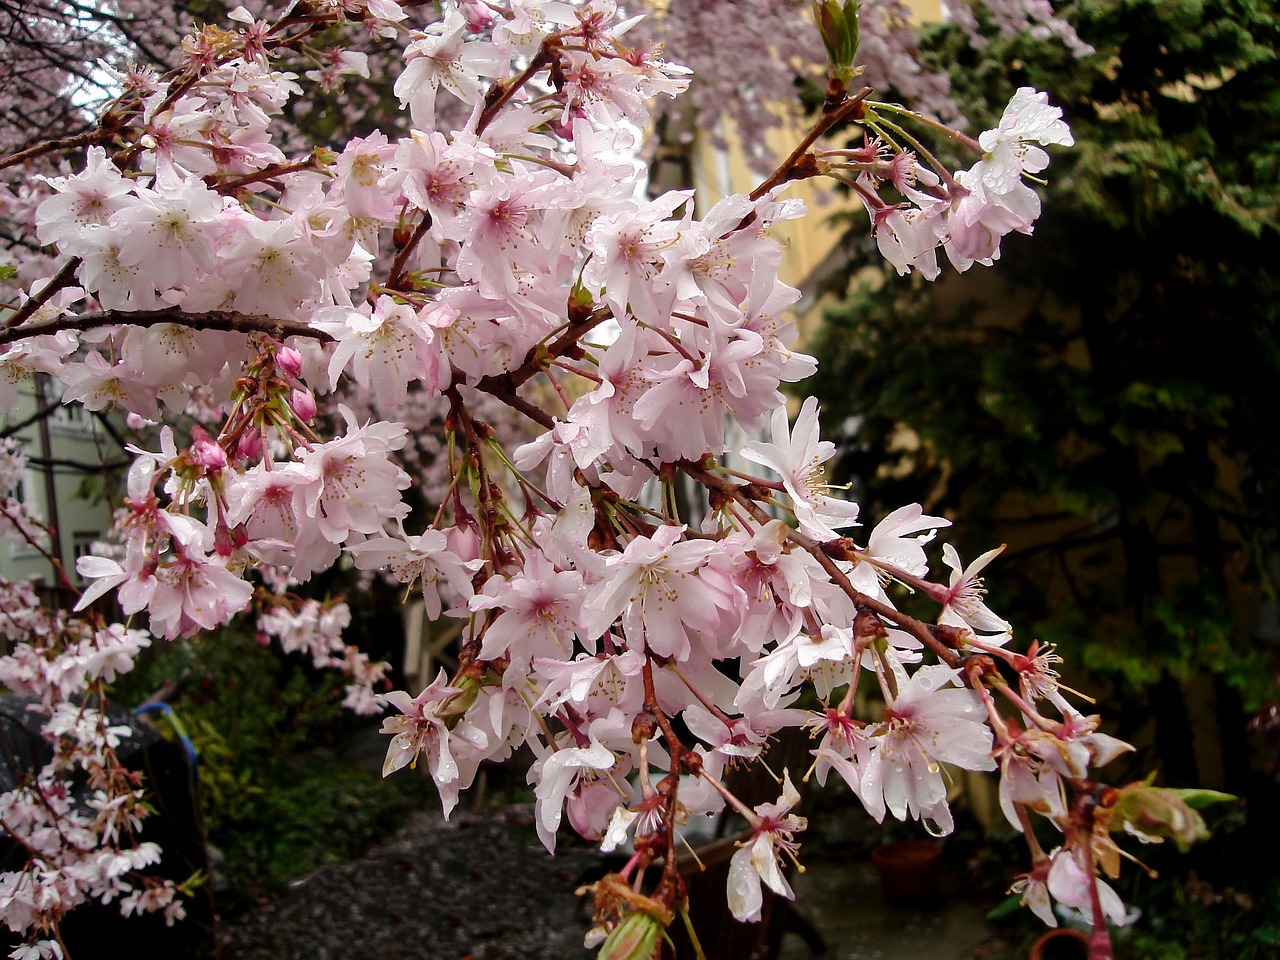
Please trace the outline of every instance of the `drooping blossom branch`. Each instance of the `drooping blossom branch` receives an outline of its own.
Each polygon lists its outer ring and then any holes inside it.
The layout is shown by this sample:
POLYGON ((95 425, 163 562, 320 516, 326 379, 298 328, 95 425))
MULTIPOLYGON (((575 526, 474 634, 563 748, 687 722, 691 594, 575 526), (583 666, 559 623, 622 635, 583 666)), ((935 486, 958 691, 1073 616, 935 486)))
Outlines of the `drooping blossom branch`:
MULTIPOLYGON (((937 277, 939 249, 958 271, 993 263, 1008 232, 1031 233, 1040 205, 1032 180, 1072 135, 1044 92, 1016 90, 998 127, 973 139, 878 99, 872 83, 850 93, 860 48, 856 7, 826 0, 818 18, 830 59, 827 100, 810 130, 761 187, 696 214, 690 190, 643 199, 639 136, 657 99, 678 97, 690 80, 608 2, 449 2, 419 28, 390 0, 341 3, 297 3, 272 23, 243 11, 184 40, 182 63, 108 106, 112 147, 90 142, 78 167, 42 181, 28 216, 51 275, 29 278, 0 335, 0 402, 15 403, 17 382, 37 373, 59 377, 67 401, 161 425, 129 471, 114 554, 82 557, 76 569, 89 583, 57 648, 0 660, 9 677, 36 676, 36 663, 77 664, 66 690, 25 678, 51 711, 50 737, 83 730, 73 762, 103 765, 112 731, 68 698, 89 684, 90 634, 120 674, 142 644, 214 631, 238 616, 255 615, 260 632, 349 675, 348 704, 362 711, 391 707, 386 773, 424 759, 448 815, 483 763, 530 748, 538 834, 550 850, 564 821, 581 835, 635 850, 622 872, 597 884, 595 942, 609 960, 656 947, 663 925, 687 911, 687 892, 675 864, 682 823, 734 810, 751 834, 732 860, 728 904, 739 919, 759 920, 765 886, 783 897, 805 823, 790 770, 777 802, 749 805, 725 781, 730 767, 761 761, 767 743, 788 727, 811 730, 817 780, 835 770, 874 818, 920 819, 935 834, 952 829, 943 765, 1000 773, 1001 807, 1032 853, 1023 899, 1050 923, 1049 899, 1116 919, 1100 874, 1117 865, 1097 836, 1128 825, 1123 813, 1099 817, 1094 769, 1126 749, 1066 699, 1048 651, 1011 652, 1013 628, 987 606, 981 575, 999 550, 967 565, 945 544, 946 584, 931 573, 927 547, 950 522, 908 504, 854 542, 859 507, 828 487, 815 400, 790 424, 781 388, 814 372, 786 313, 800 294, 777 277, 783 254, 770 228, 806 212, 783 192, 793 180, 829 176, 854 187, 885 256, 901 270, 937 277), (410 126, 287 154, 277 134, 303 85, 281 66, 320 33, 353 22, 400 46, 393 88, 410 126), (343 561, 419 590, 427 615, 459 621, 459 666, 416 693, 373 694, 385 670, 342 641, 346 607, 307 596, 306 582, 343 561), (425 429, 439 432, 429 510, 412 509, 418 439, 425 429), (529 418, 529 440, 514 443, 493 426, 485 404, 504 405, 529 418), (971 167, 952 172, 927 147, 939 133, 973 150, 971 167), (93 602, 109 593, 148 633, 93 621, 93 602), (907 584, 938 604, 929 620, 896 609, 892 582, 907 584), (846 121, 867 132, 862 149, 824 147, 822 139, 846 121), (1030 832, 1033 814, 1061 830, 1063 845, 1046 855, 1030 832), (882 712, 856 717, 859 691, 881 699, 882 712), (645 868, 662 861, 661 879, 646 889, 645 868), (797 706, 811 688, 822 708, 797 706), (201 422, 180 437, 172 422, 201 422)), ((55 955, 65 903, 39 908, 31 896, 0 916, 30 934, 29 955, 55 955)), ((177 886, 149 898, 127 877, 104 891, 124 904, 177 911, 177 886)), ((0 881, 26 890, 43 881, 33 866, 0 881)), ((75 855, 119 846, 103 832, 75 855)), ((108 800, 140 789, 117 777, 108 800)), ((33 823, 35 800, 14 800, 33 823)), ((78 899, 105 893, 86 882, 78 899)))

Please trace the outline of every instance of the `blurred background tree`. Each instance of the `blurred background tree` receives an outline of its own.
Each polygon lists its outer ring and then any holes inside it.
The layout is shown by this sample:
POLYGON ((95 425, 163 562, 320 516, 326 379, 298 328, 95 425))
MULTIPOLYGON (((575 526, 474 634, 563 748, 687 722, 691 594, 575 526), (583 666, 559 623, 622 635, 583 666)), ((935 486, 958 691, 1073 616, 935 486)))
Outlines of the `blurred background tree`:
POLYGON ((1277 339, 1277 184, 1280 177, 1280 29, 1275 3, 1246 0, 1081 0, 1057 8, 1097 53, 1080 61, 1057 40, 993 35, 987 47, 975 52, 954 27, 935 27, 924 41, 937 62, 951 62, 952 92, 977 129, 995 124, 982 105, 1002 103, 1021 84, 1051 91, 1072 127, 1077 146, 1057 153, 1035 242, 1006 241, 1000 273, 978 269, 933 285, 865 268, 841 307, 829 311, 814 351, 822 361, 815 392, 826 401, 829 424, 845 419, 841 469, 861 485, 868 509, 919 497, 932 512, 963 518, 971 555, 1005 539, 1011 546, 998 563, 998 609, 1030 637, 1059 642, 1111 687, 1121 735, 1147 745, 1138 766, 1156 762, 1166 783, 1215 785, 1243 794, 1276 786, 1269 776, 1250 779, 1249 716, 1275 692, 1279 448, 1276 442, 1280 364, 1277 339))

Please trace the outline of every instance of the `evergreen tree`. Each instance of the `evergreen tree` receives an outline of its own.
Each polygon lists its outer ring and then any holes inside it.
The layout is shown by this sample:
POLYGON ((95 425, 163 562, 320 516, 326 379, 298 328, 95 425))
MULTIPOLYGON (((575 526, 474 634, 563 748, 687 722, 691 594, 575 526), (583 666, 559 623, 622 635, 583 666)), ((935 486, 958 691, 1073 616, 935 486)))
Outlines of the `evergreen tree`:
POLYGON ((861 286, 829 316, 819 343, 821 397, 858 427, 845 441, 842 468, 866 484, 873 503, 922 497, 931 511, 963 516, 969 536, 1013 545, 1000 562, 1002 579, 1017 585, 1019 614, 1044 639, 1089 637, 1086 664, 1113 677, 1132 733, 1154 715, 1157 758, 1167 781, 1190 784, 1200 780, 1187 697, 1216 711, 1220 742, 1200 743, 1200 756, 1221 751, 1226 786, 1247 789, 1246 710, 1274 688, 1273 656, 1251 621, 1275 588, 1279 461, 1275 436, 1280 359, 1277 341, 1277 188, 1280 153, 1280 29, 1274 3, 1231 0, 1083 0, 1058 8, 1097 53, 1080 61, 1057 41, 996 37, 979 53, 960 43, 958 30, 942 27, 929 35, 928 48, 953 62, 952 89, 968 113, 1024 84, 1053 90, 1078 141, 1054 171, 1034 243, 1006 242, 1003 272, 974 271, 936 286, 889 276, 896 298, 861 286), (885 469, 884 447, 897 448, 909 470, 885 469))

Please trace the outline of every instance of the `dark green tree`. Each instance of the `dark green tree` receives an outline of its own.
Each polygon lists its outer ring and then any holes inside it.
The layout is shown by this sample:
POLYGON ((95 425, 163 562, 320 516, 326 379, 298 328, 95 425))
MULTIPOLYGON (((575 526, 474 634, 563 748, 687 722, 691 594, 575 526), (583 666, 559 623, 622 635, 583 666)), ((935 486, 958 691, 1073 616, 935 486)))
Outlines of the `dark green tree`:
POLYGON ((1076 148, 1056 151, 1035 240, 1007 239, 1000 276, 981 268, 931 284, 886 274, 882 285, 860 283, 843 306, 829 313, 816 347, 822 363, 816 392, 826 401, 829 424, 848 416, 842 468, 864 485, 867 503, 895 504, 912 497, 965 522, 959 536, 977 550, 1006 539, 1011 548, 991 572, 1003 612, 1020 625, 1023 637, 1055 640, 1113 686, 1125 734, 1147 740, 1141 729, 1154 719, 1154 758, 1166 780, 1185 785, 1219 777, 1198 769, 1197 757, 1221 755, 1226 787, 1248 790, 1247 712, 1275 686, 1273 649, 1261 640, 1254 615, 1275 591, 1280 472, 1276 253, 1280 250, 1280 23, 1274 3, 1249 0, 1082 0, 1058 8, 1098 52, 1080 61, 1053 40, 997 37, 976 53, 944 26, 928 37, 929 48, 955 64, 952 81, 964 112, 982 124, 981 105, 1002 103, 1022 84, 1049 91, 1073 128, 1076 148))

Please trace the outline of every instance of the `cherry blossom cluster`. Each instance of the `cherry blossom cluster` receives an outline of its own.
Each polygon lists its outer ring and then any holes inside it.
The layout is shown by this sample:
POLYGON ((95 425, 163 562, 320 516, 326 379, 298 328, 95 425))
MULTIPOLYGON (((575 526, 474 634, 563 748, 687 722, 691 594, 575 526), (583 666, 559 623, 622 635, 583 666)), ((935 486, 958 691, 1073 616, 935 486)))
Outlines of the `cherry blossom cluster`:
MULTIPOLYGON (((41 519, 33 513, 31 507, 16 496, 23 482, 28 460, 26 452, 18 442, 9 436, 0 440, 0 536, 12 545, 21 548, 32 544, 43 545, 47 540, 47 531, 41 519)), ((24 596, 19 602, 26 601, 24 596)))
POLYGON ((274 598, 272 605, 262 604, 263 610, 257 621, 260 639, 268 645, 274 637, 283 653, 305 653, 318 669, 335 669, 349 677, 342 705, 356 714, 368 715, 379 713, 383 707, 375 691, 383 686, 390 665, 384 662, 375 662, 356 646, 343 642, 342 633, 351 622, 351 611, 345 602, 302 599, 287 596, 274 598))
POLYGON ((31 939, 9 955, 21 958, 63 957, 65 952, 57 936, 57 922, 66 912, 85 902, 116 903, 124 914, 162 910, 170 924, 184 916, 184 885, 147 875, 146 869, 159 861, 161 850, 154 842, 139 841, 138 834, 148 813, 146 784, 117 757, 117 749, 132 730, 112 721, 103 708, 107 686, 132 669, 137 655, 152 643, 148 631, 117 624, 100 625, 41 607, 30 585, 5 581, 0 586, 0 618, 11 652, 0 660, 0 684, 26 700, 9 700, 10 714, 5 716, 6 762, 15 787, 0 795, 0 826, 7 840, 28 854, 24 868, 0 873, 0 917, 11 931, 28 933, 31 939), (25 770, 19 758, 27 724, 22 711, 37 715, 44 748, 27 745, 37 764, 25 770))
POLYGON ((912 154, 891 146, 903 132, 892 115, 913 113, 892 105, 880 105, 881 116, 865 117, 866 128, 876 134, 863 148, 831 150, 822 159, 829 174, 853 186, 868 210, 881 254, 903 275, 916 268, 930 281, 940 274, 936 251, 941 247, 956 270, 963 272, 976 263, 989 265, 1000 256, 1000 241, 1012 231, 1030 234, 1042 208, 1038 194, 1023 178, 1044 170, 1050 160, 1042 145, 1072 145, 1074 141, 1059 109, 1048 104, 1048 95, 1023 86, 1012 97, 996 129, 983 132, 973 146, 983 157, 970 168, 950 173, 929 154, 929 164, 923 164, 912 154), (903 202, 887 203, 877 190, 886 181, 902 195, 903 202))
MULTIPOLYGON (((630 957, 688 903, 675 846, 689 820, 733 811, 747 824, 726 891, 735 917, 759 920, 765 888, 790 897, 787 873, 805 826, 797 783, 835 771, 874 818, 918 819, 938 835, 952 829, 947 768, 999 772, 1001 805, 1034 860, 1018 889, 1049 923, 1048 899, 1092 912, 1099 958, 1119 901, 1098 875, 1115 867, 1108 831, 1126 823, 1091 771, 1127 749, 1064 697, 1051 648, 1014 652, 1011 626, 986 606, 981 574, 1000 550, 968 563, 941 544, 945 578, 930 574, 929 547, 950 522, 905 505, 853 540, 859 509, 825 481, 834 446, 822 439, 814 399, 790 423, 782 389, 814 372, 787 314, 800 293, 780 280, 774 224, 806 215, 785 184, 816 175, 844 180, 863 199, 888 259, 935 277, 940 246, 959 270, 997 259, 1004 234, 1031 231, 1040 202, 1026 181, 1071 134, 1045 94, 1019 89, 997 129, 966 139, 976 159, 967 170, 949 172, 923 144, 942 124, 855 88, 856 8, 828 0, 823 28, 832 60, 826 100, 810 132, 757 189, 697 211, 691 190, 647 196, 639 150, 653 100, 682 94, 691 79, 608 0, 451 1, 419 29, 392 0, 296 3, 274 21, 243 11, 182 41, 183 63, 161 77, 133 74, 76 164, 46 181, 30 219, 51 266, 10 306, 0 333, 0 384, 48 373, 65 384, 64 401, 159 425, 129 471, 115 552, 80 559, 84 624, 107 594, 149 631, 103 623, 47 656, 28 641, 3 667, 6 685, 45 696, 48 730, 87 769, 103 766, 114 735, 81 692, 83 676, 108 683, 146 642, 210 632, 252 610, 261 635, 351 675, 350 706, 391 708, 386 773, 423 761, 449 814, 482 765, 529 747, 538 833, 550 851, 562 826, 630 854, 623 869, 594 887, 601 957, 630 957), (318 31, 352 22, 399 43, 403 66, 392 88, 411 126, 288 154, 275 134, 301 88, 368 65, 354 55, 304 77, 276 65, 318 31), (305 597, 308 580, 343 562, 419 590, 429 617, 462 620, 458 669, 417 692, 371 693, 384 671, 341 640, 347 607, 305 597), (769 742, 789 727, 812 734, 812 769, 781 772, 779 801, 750 807, 725 782, 729 770, 760 761, 769 742), (424 487, 407 472, 410 430, 390 415, 403 407, 436 411, 438 481, 424 487), (487 412, 499 404, 527 420, 532 439, 513 445, 487 412), (893 602, 896 583, 936 602, 931 621, 905 615, 893 602), (847 122, 867 131, 865 149, 824 148, 821 139, 847 122), (1063 842, 1045 854, 1030 827, 1033 813, 1052 822, 1063 842)), ((72 900, 44 902, 42 866, 3 881, 31 894, 3 917, 55 953, 57 920, 72 900)), ((172 907, 174 900, 93 877, 76 890, 122 896, 126 909, 172 907)), ((135 870, 150 848, 112 846, 118 828, 96 834, 135 870)), ((106 797, 128 810, 131 782, 106 797)), ((32 844, 32 864, 58 860, 32 844)))
MULTIPOLYGON (((815 0, 721 0, 715 3, 626 3, 638 13, 649 7, 653 22, 646 27, 664 44, 670 57, 692 68, 697 79, 686 97, 654 105, 658 115, 665 117, 677 136, 691 137, 695 128, 724 143, 728 129, 749 130, 753 133, 736 144, 752 164, 768 172, 774 161, 764 135, 797 120, 794 93, 797 76, 819 89, 827 82, 824 65, 814 54, 814 36, 808 14, 815 0)), ((856 64, 863 82, 956 124, 964 123, 950 97, 949 76, 922 65, 912 8, 901 0, 866 0, 860 10, 860 36, 856 64)), ((1059 37, 1077 54, 1091 52, 1068 23, 1056 16, 1048 0, 960 0, 941 4, 946 19, 960 27, 975 48, 987 43, 984 30, 993 28, 1004 35, 1026 31, 1059 37)))

